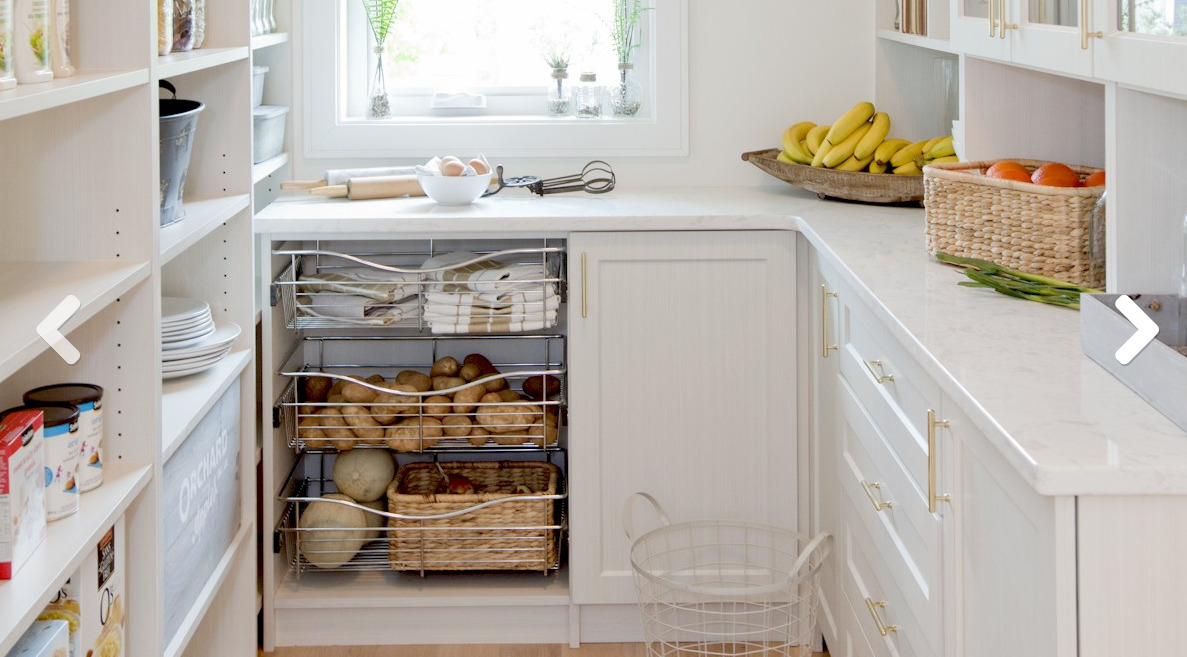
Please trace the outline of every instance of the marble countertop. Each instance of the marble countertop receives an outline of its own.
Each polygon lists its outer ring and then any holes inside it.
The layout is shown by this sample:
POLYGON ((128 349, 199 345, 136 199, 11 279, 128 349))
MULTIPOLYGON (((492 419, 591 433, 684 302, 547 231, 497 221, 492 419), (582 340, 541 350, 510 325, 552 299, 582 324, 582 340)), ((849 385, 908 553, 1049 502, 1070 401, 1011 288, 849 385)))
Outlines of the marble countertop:
POLYGON ((507 190, 465 208, 443 208, 424 198, 375 201, 311 200, 301 196, 283 197, 256 215, 255 231, 276 239, 327 236, 349 239, 390 232, 393 237, 508 235, 561 236, 577 231, 672 230, 799 230, 841 273, 849 286, 867 294, 866 302, 917 359, 1039 493, 1048 495, 1187 494, 1187 435, 1082 352, 1077 311, 1013 299, 991 291, 957 286, 964 274, 931 259, 925 252, 923 211, 919 208, 878 206, 819 200, 814 195, 789 187, 621 190, 602 196, 570 194, 538 198, 522 190, 507 190))

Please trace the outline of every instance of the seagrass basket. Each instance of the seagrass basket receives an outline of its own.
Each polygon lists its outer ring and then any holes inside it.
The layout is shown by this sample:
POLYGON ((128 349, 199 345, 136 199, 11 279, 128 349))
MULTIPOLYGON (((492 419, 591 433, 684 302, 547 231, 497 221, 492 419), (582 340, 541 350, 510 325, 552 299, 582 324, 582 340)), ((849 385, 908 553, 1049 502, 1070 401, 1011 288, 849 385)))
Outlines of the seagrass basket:
MULTIPOLYGON (((932 255, 938 252, 987 260, 1014 269, 1092 287, 1103 287, 1105 280, 1103 212, 1094 226, 1093 209, 1104 193, 1104 187, 1057 187, 986 177, 983 173, 997 160, 928 164, 923 174, 927 250, 932 255)), ((1100 169, 1084 166, 1070 166, 1082 180, 1100 169)), ((1031 172, 1047 161, 1017 159, 1031 172)))
POLYGON ((559 566, 559 535, 561 523, 558 468, 549 462, 462 462, 440 463, 445 472, 464 476, 474 484, 475 492, 464 494, 437 493, 443 481, 435 463, 411 463, 401 466, 387 492, 388 512, 417 518, 413 519, 389 519, 389 559, 393 570, 402 571, 516 570, 547 571, 559 566), (517 486, 525 486, 531 493, 513 493, 517 486))

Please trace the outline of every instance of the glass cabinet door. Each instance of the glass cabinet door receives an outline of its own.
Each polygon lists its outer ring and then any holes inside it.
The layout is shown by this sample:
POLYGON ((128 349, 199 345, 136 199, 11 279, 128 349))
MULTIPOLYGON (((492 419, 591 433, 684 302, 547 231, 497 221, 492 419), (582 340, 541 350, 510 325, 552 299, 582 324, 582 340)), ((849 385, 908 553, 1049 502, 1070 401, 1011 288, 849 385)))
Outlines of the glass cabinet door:
POLYGON ((1187 76, 1183 75, 1182 63, 1187 61, 1187 0, 1109 0, 1105 17, 1104 38, 1094 45, 1094 70, 1098 77, 1187 98, 1187 76))
POLYGON ((1008 9, 1005 21, 1012 44, 1012 57, 1014 62, 1044 68, 1062 73, 1081 76, 1091 76, 1093 60, 1092 51, 1096 41, 1085 33, 1093 27, 1093 6, 1114 0, 1015 0, 1013 8, 1008 9), (1081 29, 1081 12, 1085 14, 1084 28, 1081 29))
POLYGON ((1011 4, 1017 0, 954 0, 950 26, 950 42, 959 52, 983 58, 1006 62, 1010 61, 1010 41, 998 27, 1000 23, 1000 13, 1005 4, 1011 4))
POLYGON ((1029 0, 1027 18, 1030 23, 1068 27, 1075 27, 1079 26, 1078 11, 1078 3, 1074 0, 1029 0))

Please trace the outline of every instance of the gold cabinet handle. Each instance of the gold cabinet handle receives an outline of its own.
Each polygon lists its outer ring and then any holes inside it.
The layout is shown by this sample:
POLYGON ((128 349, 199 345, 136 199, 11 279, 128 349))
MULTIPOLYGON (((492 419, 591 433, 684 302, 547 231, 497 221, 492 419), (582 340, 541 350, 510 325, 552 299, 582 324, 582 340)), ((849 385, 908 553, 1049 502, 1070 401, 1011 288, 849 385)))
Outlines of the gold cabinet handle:
POLYGON ((580 260, 581 264, 581 315, 583 319, 587 318, 588 313, 587 296, 587 254, 582 251, 580 260))
POLYGON ((877 384, 894 381, 894 375, 884 373, 883 362, 880 360, 871 360, 869 361, 863 361, 873 377, 877 384), (878 370, 874 370, 876 366, 878 370))
POLYGON ((937 428, 951 428, 948 420, 937 420, 934 409, 928 409, 928 423, 927 427, 928 441, 928 491, 929 513, 936 513, 936 502, 941 501, 950 502, 952 498, 948 495, 936 495, 936 458, 937 454, 936 439, 937 428))
POLYGON ((870 482, 862 481, 861 484, 865 492, 876 512, 879 512, 885 509, 893 507, 893 501, 882 501, 875 496, 873 490, 881 490, 881 482, 870 482))
POLYGON ((988 16, 989 28, 989 37, 992 38, 996 36, 997 17, 995 11, 995 0, 989 0, 988 16))
POLYGON ((1006 0, 998 0, 1000 22, 999 39, 1007 39, 1006 29, 1017 29, 1019 25, 1007 23, 1006 18, 1006 0))
POLYGON ((1100 31, 1088 32, 1089 4, 1088 0, 1080 0, 1079 6, 1080 14, 1079 20, 1080 28, 1080 46, 1082 50, 1088 50, 1088 40, 1090 37, 1097 38, 1103 38, 1103 32, 1100 31))
POLYGON ((821 284, 821 302, 822 332, 822 357, 827 358, 829 355, 829 351, 839 349, 837 344, 829 344, 828 335, 828 298, 838 298, 838 293, 828 291, 826 284, 821 284))
POLYGON ((882 620, 879 613, 879 609, 885 608, 887 604, 883 601, 875 601, 868 597, 864 600, 873 618, 880 635, 884 637, 891 632, 898 632, 898 625, 886 625, 882 620))

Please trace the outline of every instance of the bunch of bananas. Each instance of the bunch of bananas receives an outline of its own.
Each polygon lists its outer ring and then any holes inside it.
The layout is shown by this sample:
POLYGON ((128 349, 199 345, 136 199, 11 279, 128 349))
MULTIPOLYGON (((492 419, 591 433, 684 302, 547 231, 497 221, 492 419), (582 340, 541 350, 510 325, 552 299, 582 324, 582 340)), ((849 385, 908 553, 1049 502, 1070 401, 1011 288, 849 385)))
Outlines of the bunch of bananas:
POLYGON ((890 172, 901 175, 921 175, 923 166, 932 163, 957 162, 951 134, 915 142, 905 139, 888 137, 891 125, 890 117, 884 112, 876 112, 873 103, 863 101, 858 103, 830 125, 820 125, 807 121, 797 123, 786 129, 782 137, 783 149, 776 159, 785 162, 855 172, 885 173, 890 172))

